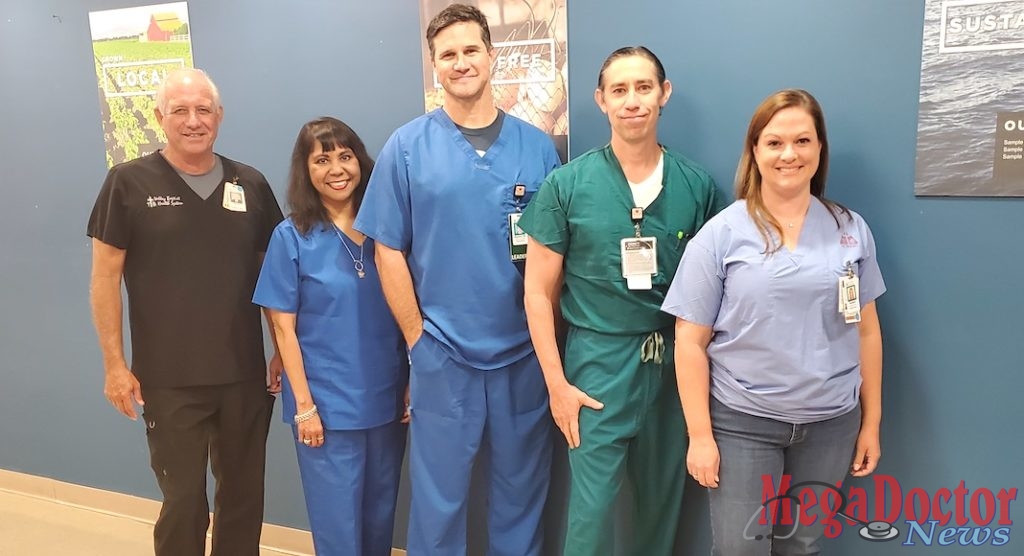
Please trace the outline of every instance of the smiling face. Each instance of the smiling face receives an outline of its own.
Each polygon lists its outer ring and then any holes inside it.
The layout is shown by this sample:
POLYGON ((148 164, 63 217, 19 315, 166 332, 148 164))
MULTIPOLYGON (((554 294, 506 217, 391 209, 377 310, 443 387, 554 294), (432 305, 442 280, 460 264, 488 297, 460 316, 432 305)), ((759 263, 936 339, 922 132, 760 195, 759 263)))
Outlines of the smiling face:
POLYGON ((615 58, 603 71, 601 77, 601 87, 595 91, 595 101, 601 110, 608 117, 613 137, 628 142, 638 142, 652 139, 656 140, 657 132, 657 122, 661 109, 667 102, 671 94, 671 85, 669 81, 660 82, 657 69, 652 61, 641 55, 631 55, 615 58))
POLYGON ((224 111, 217 101, 215 93, 208 80, 197 74, 187 73, 169 80, 164 89, 164 106, 156 108, 156 117, 167 138, 165 154, 172 158, 191 159, 212 156, 215 142, 224 111))
POLYGON ((481 98, 485 90, 491 86, 490 82, 494 51, 488 48, 484 41, 480 25, 475 22, 463 21, 447 26, 433 37, 433 46, 434 52, 432 62, 439 82, 445 90, 446 96, 462 101, 470 101, 481 98))
POLYGON ((811 181, 818 170, 822 147, 813 118, 807 110, 801 107, 789 107, 776 112, 761 132, 757 141, 752 150, 761 179, 762 193, 788 197, 811 190, 811 181))
POLYGON ((321 143, 316 141, 307 161, 310 180, 325 206, 340 207, 350 203, 361 181, 361 171, 358 159, 353 151, 347 147, 337 146, 332 150, 325 152, 321 143))

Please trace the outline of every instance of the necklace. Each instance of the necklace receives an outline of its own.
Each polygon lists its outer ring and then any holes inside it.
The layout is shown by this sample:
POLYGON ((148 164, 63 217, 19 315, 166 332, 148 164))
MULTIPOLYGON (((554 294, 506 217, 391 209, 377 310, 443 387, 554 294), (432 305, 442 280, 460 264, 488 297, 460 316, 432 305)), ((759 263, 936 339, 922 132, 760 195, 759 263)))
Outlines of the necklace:
POLYGON ((363 248, 365 245, 365 240, 360 246, 359 255, 358 260, 355 256, 345 240, 341 232, 336 225, 334 229, 339 239, 352 259, 353 265, 359 278, 361 279, 365 278, 365 274, 363 260, 363 248))

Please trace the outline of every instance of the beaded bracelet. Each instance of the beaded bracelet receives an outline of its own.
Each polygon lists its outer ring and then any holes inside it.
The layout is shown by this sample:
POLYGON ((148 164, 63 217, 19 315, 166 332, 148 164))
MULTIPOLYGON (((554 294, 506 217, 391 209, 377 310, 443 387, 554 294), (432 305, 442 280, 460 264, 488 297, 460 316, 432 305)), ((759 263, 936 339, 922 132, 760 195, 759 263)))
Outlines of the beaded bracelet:
POLYGON ((318 411, 315 403, 310 409, 302 413, 299 413, 294 416, 294 422, 297 424, 308 420, 317 415, 318 411))

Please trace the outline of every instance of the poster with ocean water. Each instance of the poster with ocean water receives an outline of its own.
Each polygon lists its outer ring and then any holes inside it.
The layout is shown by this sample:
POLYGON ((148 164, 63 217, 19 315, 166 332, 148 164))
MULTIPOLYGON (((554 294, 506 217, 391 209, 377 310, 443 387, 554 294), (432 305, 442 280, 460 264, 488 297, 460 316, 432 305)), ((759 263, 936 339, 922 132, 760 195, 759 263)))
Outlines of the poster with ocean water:
POLYGON ((1024 0, 926 0, 921 73, 916 166, 915 193, 922 196, 1024 196, 1024 0))

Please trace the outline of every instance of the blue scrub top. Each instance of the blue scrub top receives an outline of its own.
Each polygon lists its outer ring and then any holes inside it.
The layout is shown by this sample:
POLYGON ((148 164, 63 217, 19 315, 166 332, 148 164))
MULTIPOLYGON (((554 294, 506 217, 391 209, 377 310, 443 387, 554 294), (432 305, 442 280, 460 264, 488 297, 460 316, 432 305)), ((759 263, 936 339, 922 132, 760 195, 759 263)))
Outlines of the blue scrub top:
POLYGON ((404 125, 392 134, 377 160, 354 227, 384 245, 405 252, 423 318, 425 332, 437 340, 448 355, 460 363, 482 370, 500 369, 530 354, 532 349, 524 311, 522 264, 510 261, 508 215, 524 208, 547 174, 559 165, 558 155, 549 137, 532 125, 506 114, 497 139, 481 158, 442 108, 437 109, 404 125), (526 185, 526 196, 517 203, 512 193, 516 183, 526 185))
POLYGON ((859 278, 861 305, 867 305, 886 291, 876 259, 874 239, 863 217, 851 211, 849 220, 841 214, 839 227, 826 205, 813 197, 795 251, 783 247, 772 255, 765 256, 765 243, 748 214, 745 201, 737 201, 708 222, 687 246, 662 309, 689 322, 712 327, 713 335, 707 351, 711 366, 711 395, 733 410, 792 423, 809 423, 843 415, 857 406, 861 381, 859 328, 856 324, 847 324, 838 309, 838 285, 850 262, 859 278))
MULTIPOLYGON (((277 225, 270 241, 253 297, 253 303, 275 310, 296 314, 296 331, 310 391, 325 428, 332 430, 366 429, 392 422, 400 416, 408 370, 408 361, 403 339, 383 296, 374 260, 372 239, 366 238, 363 246, 365 278, 358 278, 350 255, 341 242, 345 241, 357 257, 361 248, 334 228, 317 224, 305 235, 300 234, 290 218, 277 225)), ((293 392, 285 374, 283 382, 284 421, 290 423, 296 411, 293 392)))

